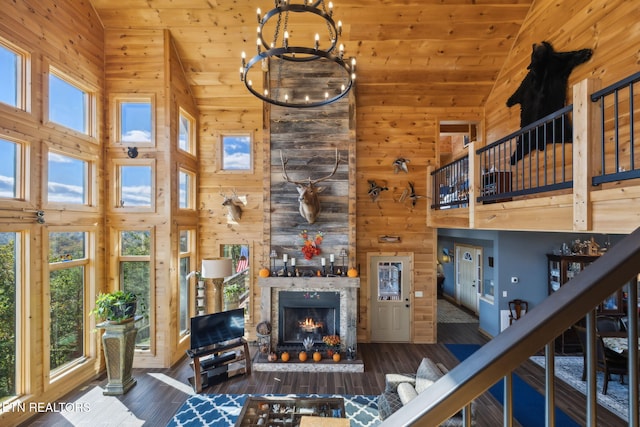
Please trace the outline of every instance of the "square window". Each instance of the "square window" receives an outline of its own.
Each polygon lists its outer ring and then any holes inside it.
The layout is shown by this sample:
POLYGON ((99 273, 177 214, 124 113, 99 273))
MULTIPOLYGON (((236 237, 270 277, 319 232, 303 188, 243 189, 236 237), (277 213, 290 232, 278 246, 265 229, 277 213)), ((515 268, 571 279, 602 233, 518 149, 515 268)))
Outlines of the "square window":
POLYGON ((89 94, 85 91, 70 83, 58 75, 58 71, 50 70, 49 77, 49 96, 48 115, 49 121, 56 123, 84 134, 89 134, 89 94))
POLYGON ((153 207, 152 199, 153 191, 152 178, 153 168, 149 165, 120 165, 118 168, 118 179, 119 185, 118 192, 118 197, 116 200, 116 207, 126 208, 153 207))
POLYGON ((22 108, 21 101, 22 97, 21 94, 24 90, 22 83, 22 71, 24 62, 21 55, 6 47, 0 44, 0 79, 3 83, 0 86, 0 102, 19 108, 22 108))
POLYGON ((178 147, 179 149, 191 154, 195 154, 195 121, 192 116, 185 112, 184 110, 180 109, 179 120, 178 147))
POLYGON ((119 131, 118 138, 119 142, 136 143, 152 143, 153 139, 152 124, 153 124, 152 105, 151 100, 132 100, 128 101, 120 101, 118 109, 118 127, 119 131))
POLYGON ((221 169, 225 171, 239 171, 241 172, 252 171, 252 163, 251 136, 248 134, 239 134, 237 135, 223 135, 221 139, 221 169))
POLYGON ((86 161, 67 156, 54 152, 49 152, 48 157, 47 201, 51 203, 84 204, 88 204, 88 175, 89 165, 86 161))

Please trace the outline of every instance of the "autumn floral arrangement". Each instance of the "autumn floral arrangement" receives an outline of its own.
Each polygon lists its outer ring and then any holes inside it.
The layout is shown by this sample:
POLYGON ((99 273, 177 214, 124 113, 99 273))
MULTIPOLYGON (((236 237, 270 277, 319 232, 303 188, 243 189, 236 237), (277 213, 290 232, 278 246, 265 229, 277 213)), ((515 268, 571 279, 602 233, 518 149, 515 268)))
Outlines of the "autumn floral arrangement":
POLYGON ((327 335, 322 337, 322 339, 325 344, 329 347, 336 348, 336 349, 340 346, 341 342, 340 337, 337 335, 327 335))
POLYGON ((306 260, 311 260, 315 256, 321 253, 320 249, 320 245, 323 239, 323 233, 319 230, 312 239, 309 238, 309 234, 307 230, 303 230, 299 235, 303 240, 303 245, 301 249, 303 255, 306 260))

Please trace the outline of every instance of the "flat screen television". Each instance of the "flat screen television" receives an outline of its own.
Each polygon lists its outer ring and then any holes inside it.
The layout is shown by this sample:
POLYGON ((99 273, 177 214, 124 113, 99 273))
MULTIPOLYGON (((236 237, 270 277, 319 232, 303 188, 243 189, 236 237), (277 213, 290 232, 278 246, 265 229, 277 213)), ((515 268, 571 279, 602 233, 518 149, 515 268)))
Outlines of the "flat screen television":
POLYGON ((191 349, 195 350, 243 337, 245 332, 244 313, 244 308, 239 308, 227 311, 197 316, 191 318, 191 349))

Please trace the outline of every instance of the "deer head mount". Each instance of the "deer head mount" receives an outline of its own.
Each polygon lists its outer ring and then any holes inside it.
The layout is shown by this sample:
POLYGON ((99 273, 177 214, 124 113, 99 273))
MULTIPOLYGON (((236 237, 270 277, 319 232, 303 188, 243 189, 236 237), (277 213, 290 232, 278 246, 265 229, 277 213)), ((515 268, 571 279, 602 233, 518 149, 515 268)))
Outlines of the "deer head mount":
POLYGON ((309 224, 313 224, 316 220, 320 212, 320 208, 319 193, 323 191, 326 187, 315 187, 316 184, 333 176, 337 169, 340 161, 340 157, 337 148, 336 151, 336 160, 332 171, 328 176, 313 180, 309 177, 307 180, 297 181, 291 180, 288 176, 286 170, 286 166, 288 159, 284 158, 280 150, 280 156, 283 169, 283 177, 286 182, 295 184, 299 195, 298 199, 299 203, 299 211, 301 216, 306 219, 309 224))
POLYGON ((241 199, 236 193, 234 189, 232 196, 227 196, 221 192, 221 195, 223 198, 222 206, 226 207, 227 213, 227 218, 232 221, 239 222, 241 218, 242 214, 242 208, 245 204, 241 199))

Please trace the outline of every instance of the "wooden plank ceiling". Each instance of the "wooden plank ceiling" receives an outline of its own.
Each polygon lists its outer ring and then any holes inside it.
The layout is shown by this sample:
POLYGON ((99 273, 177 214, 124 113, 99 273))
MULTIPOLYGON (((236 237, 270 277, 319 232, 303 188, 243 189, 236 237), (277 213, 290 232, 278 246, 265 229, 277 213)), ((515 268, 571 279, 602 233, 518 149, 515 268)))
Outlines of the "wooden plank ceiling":
MULTIPOLYGON (((347 55, 357 57, 357 92, 382 99, 385 104, 392 105, 394 101, 410 99, 414 104, 424 107, 483 107, 533 0, 334 0, 334 19, 342 21, 344 28, 340 40, 345 46, 347 55)), ((273 7, 273 0, 90 0, 107 29, 167 29, 171 32, 200 110, 257 107, 260 103, 250 95, 239 78, 240 54, 244 49, 250 55, 254 54, 257 24, 256 10, 259 6, 264 13, 273 7)))

